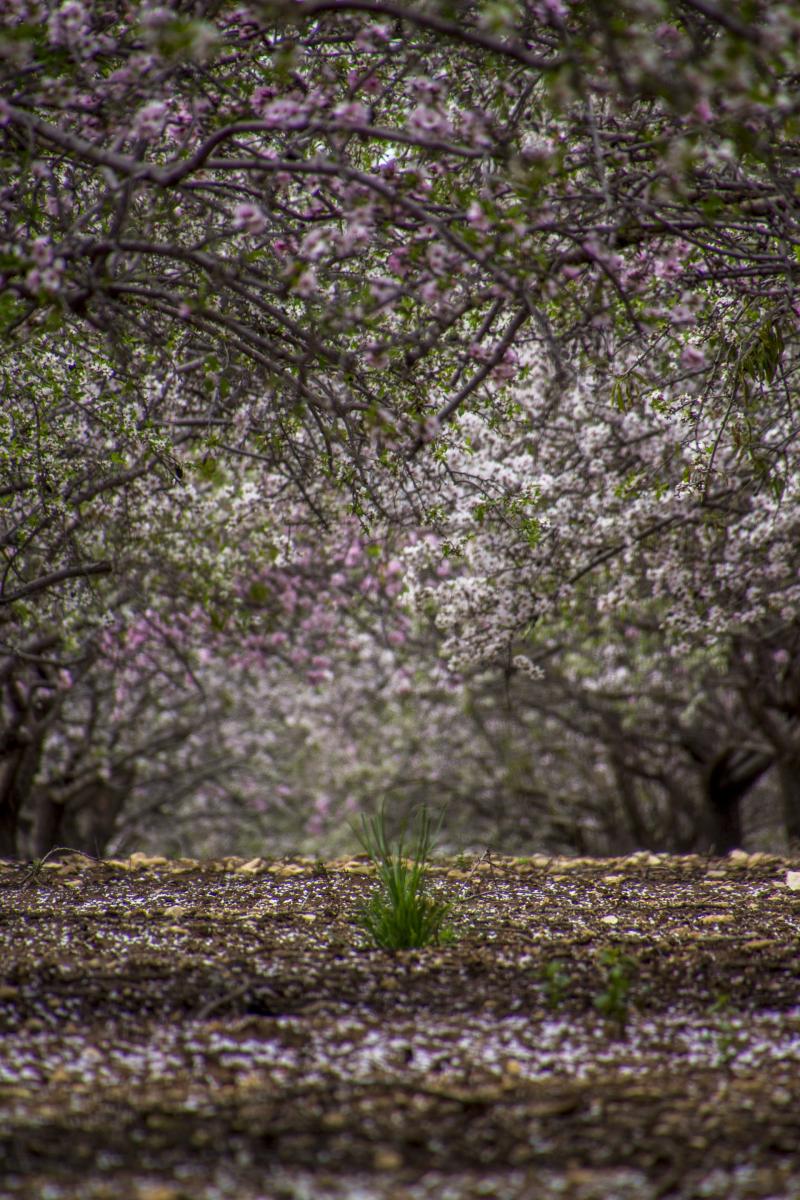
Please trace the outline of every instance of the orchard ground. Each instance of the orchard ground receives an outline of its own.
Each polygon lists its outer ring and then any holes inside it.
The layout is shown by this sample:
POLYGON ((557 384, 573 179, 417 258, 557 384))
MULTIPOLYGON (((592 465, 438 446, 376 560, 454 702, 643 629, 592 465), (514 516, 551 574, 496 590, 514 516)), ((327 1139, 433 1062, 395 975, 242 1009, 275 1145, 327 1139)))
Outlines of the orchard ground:
POLYGON ((447 859, 433 864, 432 887, 452 898, 455 941, 440 948, 394 953, 369 948, 357 921, 358 909, 376 885, 367 861, 130 859, 96 864, 72 855, 38 869, 6 862, 0 871, 0 1164, 0 1197, 160 1200, 288 1198, 554 1197, 653 1200, 657 1197, 784 1198, 800 1196, 800 894, 794 863, 761 853, 718 860, 637 855, 623 859, 447 859))

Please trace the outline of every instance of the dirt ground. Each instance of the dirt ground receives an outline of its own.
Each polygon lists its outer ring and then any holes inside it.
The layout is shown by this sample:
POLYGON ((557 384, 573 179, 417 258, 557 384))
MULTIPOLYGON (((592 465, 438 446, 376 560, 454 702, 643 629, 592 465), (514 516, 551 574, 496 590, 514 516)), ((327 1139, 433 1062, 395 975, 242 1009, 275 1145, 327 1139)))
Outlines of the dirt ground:
POLYGON ((800 864, 760 854, 715 860, 644 855, 612 860, 490 859, 437 861, 431 887, 452 899, 457 940, 441 948, 391 953, 369 947, 356 919, 359 907, 377 885, 366 862, 129 859, 98 864, 73 856, 35 870, 0 862, 0 1196, 33 1200, 223 1200, 519 1197, 593 1200, 800 1198, 800 864))

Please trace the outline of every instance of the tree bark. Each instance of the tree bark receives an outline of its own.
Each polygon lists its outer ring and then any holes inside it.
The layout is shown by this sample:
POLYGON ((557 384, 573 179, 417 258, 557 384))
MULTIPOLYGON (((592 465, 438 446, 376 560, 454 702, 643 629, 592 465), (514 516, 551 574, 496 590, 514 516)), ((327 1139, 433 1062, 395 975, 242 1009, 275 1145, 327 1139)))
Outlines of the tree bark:
POLYGON ((53 848, 63 843, 62 828, 65 812, 65 804, 55 799, 49 787, 36 788, 37 793, 34 799, 34 810, 33 855, 38 858, 43 858, 53 848))
POLYGON ((723 855, 741 846, 741 800, 760 778, 775 763, 775 756, 771 752, 728 747, 713 760, 706 774, 705 791, 708 813, 710 850, 715 854, 723 855))
POLYGON ((21 809, 30 792, 40 761, 44 739, 43 732, 36 735, 29 743, 21 745, 8 753, 0 767, 0 858, 16 858, 18 853, 17 836, 21 809))
POLYGON ((783 804, 783 809, 786 832, 790 843, 800 844, 800 759, 795 758, 781 760, 778 765, 783 804))
POLYGON ((635 781, 630 770, 620 755, 612 750, 610 761, 616 782, 618 801, 624 817, 624 825, 622 829, 617 821, 613 821, 613 826, 610 831, 614 853, 627 853, 637 850, 651 848, 637 798, 635 781))

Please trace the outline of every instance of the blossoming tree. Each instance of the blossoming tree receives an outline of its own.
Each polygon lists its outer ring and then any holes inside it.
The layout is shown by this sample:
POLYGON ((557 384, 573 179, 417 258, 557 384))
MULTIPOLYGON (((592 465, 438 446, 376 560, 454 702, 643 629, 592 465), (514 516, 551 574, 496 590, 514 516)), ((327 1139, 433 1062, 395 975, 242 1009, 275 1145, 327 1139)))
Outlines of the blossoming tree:
MULTIPOLYGON (((460 7, 377 0, 181 6, 13 0, 0 40, 0 322, 5 333, 6 396, 3 418, 3 808, 13 829, 67 711, 61 671, 107 670, 144 619, 175 629, 176 603, 244 670, 300 672, 310 690, 308 713, 335 704, 343 673, 369 690, 363 668, 352 659, 355 630, 381 645, 433 619, 453 673, 509 666, 529 676, 587 605, 602 615, 609 665, 622 628, 657 628, 649 649, 688 670, 682 729, 711 676, 729 708, 732 695, 761 697, 749 719, 757 760, 797 763, 796 68, 800 14, 795 5, 625 0, 607 3, 495 0, 460 7), (374 547, 374 567, 356 583, 341 577, 349 547, 374 547), (324 608, 341 616, 341 646, 325 630, 324 608), (254 633, 236 625, 237 613, 262 624, 254 633), (308 611, 274 597, 304 594, 308 611)), ((586 713, 586 647, 560 664, 586 713)), ((722 770, 729 747, 687 735, 708 771, 722 770)), ((644 668, 646 654, 630 676, 657 708, 662 683, 644 668)), ((428 634, 405 674, 441 668, 428 634)))

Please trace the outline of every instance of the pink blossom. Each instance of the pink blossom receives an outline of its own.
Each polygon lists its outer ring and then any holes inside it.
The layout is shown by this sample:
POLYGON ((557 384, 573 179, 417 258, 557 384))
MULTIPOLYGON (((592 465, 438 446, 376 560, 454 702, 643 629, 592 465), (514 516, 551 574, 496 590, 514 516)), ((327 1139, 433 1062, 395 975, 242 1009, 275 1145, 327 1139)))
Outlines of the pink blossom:
MULTIPOLYGON (((395 674, 393 678, 393 684, 395 693, 400 696, 407 695, 413 691, 413 685, 412 680, 408 672, 403 669, 399 669, 395 674)), ((390 633, 389 638, 393 636, 390 633)))
POLYGON ((303 256, 311 261, 316 261, 323 257, 328 250, 329 242, 329 237, 328 230, 322 227, 318 227, 311 230, 302 241, 300 247, 300 252, 303 256))
POLYGON ((679 258, 673 254, 667 258, 656 261, 654 271, 656 278, 661 279, 674 279, 681 275, 683 271, 683 266, 679 258))
MULTIPOLYGON (((26 286, 33 292, 39 292, 44 290, 57 291, 57 282, 55 287, 47 287, 45 281, 45 275, 49 272, 49 268, 44 270, 34 267, 29 270, 25 277, 26 286)), ((52 283, 51 278, 48 282, 52 283)))
POLYGON ((260 112, 261 117, 267 126, 274 128, 291 129, 303 128, 308 122, 308 115, 304 108, 296 101, 289 98, 279 98, 263 106, 260 112))
POLYGON ((422 97, 431 100, 442 97, 445 93, 445 85, 443 79, 433 79, 426 76, 416 76, 408 79, 408 88, 410 93, 417 97, 422 97))
POLYGON ((359 31, 356 35, 354 40, 356 47, 360 50, 369 52, 380 48, 382 43, 386 43, 389 39, 390 33, 388 26, 377 24, 366 27, 359 31))
POLYGON ((240 203, 235 207, 233 225, 237 230, 254 234, 261 234, 267 226, 267 220, 265 215, 259 207, 251 203, 240 203))
POLYGON ((344 102, 336 106, 333 111, 333 116, 343 123, 360 125, 369 123, 370 116, 369 111, 363 104, 353 101, 348 102, 344 102))
POLYGON ((655 28, 655 38, 658 43, 666 48, 673 48, 678 47, 682 44, 684 39, 679 29, 667 22, 662 22, 655 28))
POLYGON ((310 219, 321 215, 326 212, 326 207, 323 201, 317 196, 312 196, 304 211, 301 214, 304 219, 310 219))
POLYGON ((339 248, 344 253, 349 253, 353 250, 366 246, 370 241, 372 234, 371 226, 362 219, 353 219, 348 222, 339 240, 339 248))
POLYGON ((387 268, 396 275, 402 277, 407 274, 409 269, 408 254, 408 249, 404 247, 395 249, 390 253, 387 259, 387 268))
POLYGON ((53 249, 49 238, 44 235, 35 239, 31 245, 31 256, 35 264, 41 268, 49 266, 53 259, 53 249))
POLYGON ((450 132, 450 126, 445 116, 437 110, 425 105, 419 105, 410 114, 408 120, 409 127, 416 133, 437 136, 447 136, 450 132))
POLYGON ((170 123, 178 129, 187 129, 191 127, 195 119, 195 115, 186 104, 181 104, 171 118, 170 123))
POLYGON ((275 98, 275 89, 270 86, 257 86, 250 95, 250 104, 252 108, 257 114, 262 115, 264 108, 275 98))
POLYGON ((55 45, 63 45, 72 43, 83 34, 88 22, 87 14, 83 5, 76 0, 66 0, 61 6, 53 12, 48 21, 48 33, 51 43, 55 45))
POLYGON ((173 18, 171 11, 164 6, 147 9, 143 12, 140 18, 142 27, 149 32, 157 32, 164 29, 170 22, 173 18))
POLYGON ((476 229, 480 231, 488 231, 491 227, 490 221, 483 208, 476 199, 469 205, 466 215, 468 222, 476 229))
POLYGON ((304 298, 311 296, 317 289, 317 280, 315 271, 309 266, 298 276, 293 285, 293 289, 296 294, 304 298))
POLYGON ((567 15, 567 9, 562 0, 537 0, 535 7, 536 15, 542 20, 553 20, 558 23, 563 22, 567 15))
POLYGON ((432 271, 437 275, 442 273, 446 270, 449 260, 449 255, 446 247, 440 242, 433 242, 428 248, 426 256, 429 265, 432 271))
POLYGON ((162 101, 151 101, 140 108, 133 119, 132 130, 134 135, 148 141, 157 140, 161 135, 165 126, 168 113, 168 109, 166 103, 162 101))
POLYGON ((63 281, 61 272, 58 268, 58 264, 54 264, 54 266, 46 268, 41 272, 40 286, 46 293, 55 294, 60 290, 63 281))
POLYGON ((501 380, 507 380, 512 378, 517 374, 518 368, 518 355, 512 348, 508 348, 505 352, 501 360, 494 369, 494 376, 501 380))
POLYGON ((371 293, 379 304, 385 304, 393 298, 398 292, 398 287, 392 280, 384 277, 379 277, 371 280, 369 285, 371 293))
POLYGON ((460 136, 475 148, 485 149, 491 146, 491 138, 487 131, 483 114, 469 111, 461 115, 458 128, 460 136))
POLYGON ((692 344, 686 344, 683 349, 680 358, 681 364, 689 370, 699 370, 706 366, 706 357, 704 351, 700 348, 692 344))
POLYGON ((389 357, 386 348, 378 343, 369 343, 365 349, 365 361, 368 366, 374 369, 383 369, 389 365, 389 357))
POLYGON ((674 306, 670 312, 670 322, 675 325, 690 325, 695 323, 696 319, 695 315, 691 308, 685 303, 681 303, 674 306))
POLYGON ((434 306, 443 299, 444 294, 435 280, 431 280, 422 285, 419 292, 420 296, 426 304, 434 306))
POLYGON ((533 132, 529 132, 525 135, 521 149, 522 157, 531 162, 544 162, 553 154, 554 145, 552 139, 533 132))

